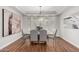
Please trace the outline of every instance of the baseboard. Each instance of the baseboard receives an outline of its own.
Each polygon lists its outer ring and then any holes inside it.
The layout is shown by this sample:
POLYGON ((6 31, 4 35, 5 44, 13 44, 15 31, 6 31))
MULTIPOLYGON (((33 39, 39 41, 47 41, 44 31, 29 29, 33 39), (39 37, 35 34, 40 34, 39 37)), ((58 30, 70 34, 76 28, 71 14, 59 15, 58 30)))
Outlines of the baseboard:
POLYGON ((79 49, 79 47, 69 41, 64 39, 65 38, 59 37, 57 37, 63 40, 74 47, 78 49, 79 49))
POLYGON ((4 39, 5 42, 6 40, 10 40, 9 42, 3 43, 3 41, 2 42, 3 45, 0 46, 0 51, 2 49, 14 42, 22 37, 21 33, 20 34, 19 33, 18 34, 15 34, 11 36, 5 37, 2 38, 2 40, 4 39), (10 38, 13 38, 12 40, 10 38), (15 37, 14 39, 13 37, 15 37), (9 38, 9 39, 8 39, 9 38))

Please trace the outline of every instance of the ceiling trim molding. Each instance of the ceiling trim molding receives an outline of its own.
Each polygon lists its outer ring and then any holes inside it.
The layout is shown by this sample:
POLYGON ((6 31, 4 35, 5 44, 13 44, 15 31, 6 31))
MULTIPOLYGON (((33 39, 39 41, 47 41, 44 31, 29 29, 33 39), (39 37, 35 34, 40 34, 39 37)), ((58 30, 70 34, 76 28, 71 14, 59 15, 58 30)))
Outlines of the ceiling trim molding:
POLYGON ((67 7, 62 13, 58 14, 61 15, 73 7, 74 6, 67 6, 67 7))
POLYGON ((25 15, 14 6, 8 6, 11 8, 15 10, 21 14, 22 16, 25 15))

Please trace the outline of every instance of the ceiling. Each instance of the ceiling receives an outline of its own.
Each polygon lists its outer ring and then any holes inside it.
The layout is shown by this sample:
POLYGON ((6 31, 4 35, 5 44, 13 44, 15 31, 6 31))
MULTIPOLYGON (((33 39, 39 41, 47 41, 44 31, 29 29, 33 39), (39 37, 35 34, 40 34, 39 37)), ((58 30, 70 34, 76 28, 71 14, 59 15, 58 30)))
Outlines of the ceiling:
POLYGON ((58 15, 64 12, 68 7, 66 6, 16 6, 15 8, 19 10, 17 11, 20 11, 23 15, 32 16, 36 15, 34 16, 38 15, 43 16, 41 15, 49 16, 53 15, 52 16, 58 15))

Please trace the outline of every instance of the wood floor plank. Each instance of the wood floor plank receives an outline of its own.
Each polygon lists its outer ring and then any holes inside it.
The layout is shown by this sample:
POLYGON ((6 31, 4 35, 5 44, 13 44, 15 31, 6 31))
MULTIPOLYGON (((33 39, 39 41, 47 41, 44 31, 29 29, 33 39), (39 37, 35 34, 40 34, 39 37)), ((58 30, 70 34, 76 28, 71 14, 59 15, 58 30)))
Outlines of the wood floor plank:
POLYGON ((29 39, 27 39, 23 37, 24 38, 21 38, 15 42, 6 47, 1 50, 0 51, 5 52, 79 52, 79 48, 76 47, 69 43, 63 39, 61 38, 57 38, 53 40, 54 39, 50 39, 47 43, 46 45, 37 44, 35 45, 31 45, 29 39))

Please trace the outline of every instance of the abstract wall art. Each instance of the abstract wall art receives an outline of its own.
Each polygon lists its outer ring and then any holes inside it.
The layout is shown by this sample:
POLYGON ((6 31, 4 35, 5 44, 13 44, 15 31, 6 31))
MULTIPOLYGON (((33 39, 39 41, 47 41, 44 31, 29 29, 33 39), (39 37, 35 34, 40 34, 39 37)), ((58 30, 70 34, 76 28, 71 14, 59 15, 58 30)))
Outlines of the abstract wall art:
POLYGON ((78 19, 75 15, 70 17, 64 18, 64 27, 70 29, 79 29, 79 17, 78 19))
POLYGON ((2 16, 3 24, 2 28, 3 26, 3 36, 6 36, 17 33, 21 31, 21 18, 18 14, 17 16, 16 14, 5 9, 2 10, 2 16))

